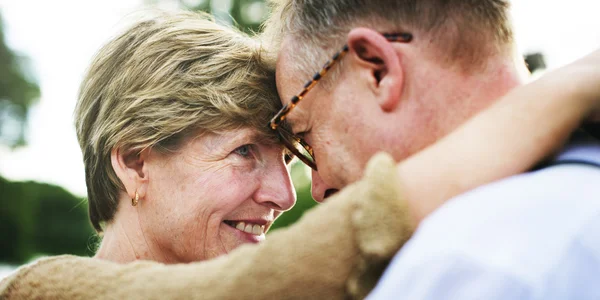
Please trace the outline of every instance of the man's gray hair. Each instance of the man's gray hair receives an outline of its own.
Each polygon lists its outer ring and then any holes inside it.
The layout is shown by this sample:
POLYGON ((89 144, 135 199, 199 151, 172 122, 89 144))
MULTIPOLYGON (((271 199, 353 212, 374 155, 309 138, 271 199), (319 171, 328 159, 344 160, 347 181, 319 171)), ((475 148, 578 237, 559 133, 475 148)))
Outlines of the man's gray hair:
POLYGON ((343 45, 346 36, 351 29, 359 26, 372 28, 381 32, 392 32, 407 31, 413 33, 417 39, 425 40, 438 50, 435 56, 443 62, 457 64, 468 69, 483 62, 485 57, 492 51, 505 51, 512 48, 513 34, 509 18, 509 10, 510 4, 508 0, 272 0, 272 14, 265 24, 264 31, 264 39, 273 54, 278 53, 283 38, 292 38, 299 64, 305 62, 302 68, 304 73, 314 72, 334 52, 343 45))

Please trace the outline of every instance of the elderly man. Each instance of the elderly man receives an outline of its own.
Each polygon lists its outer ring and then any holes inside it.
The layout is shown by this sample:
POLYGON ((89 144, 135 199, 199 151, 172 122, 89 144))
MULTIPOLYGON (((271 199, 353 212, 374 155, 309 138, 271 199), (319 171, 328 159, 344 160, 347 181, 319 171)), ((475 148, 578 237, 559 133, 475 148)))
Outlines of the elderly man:
MULTIPOLYGON (((378 151, 389 152, 398 162, 435 142, 515 87, 524 83, 527 75, 522 58, 516 53, 507 0, 466 1, 462 0, 316 0, 312 1, 291 0, 278 3, 265 29, 278 53, 276 68, 278 90, 285 107, 274 120, 286 120, 305 144, 301 159, 313 168, 312 195, 319 202, 360 178, 368 159, 378 151), (334 52, 334 57, 307 83, 303 82, 334 52)), ((600 277, 600 142, 581 130, 562 153, 539 170, 490 184, 453 199, 425 219, 412 239, 393 260, 371 298, 440 299, 600 299, 600 287, 588 279, 600 277)), ((433 162, 430 169, 422 172, 437 172, 433 162)))

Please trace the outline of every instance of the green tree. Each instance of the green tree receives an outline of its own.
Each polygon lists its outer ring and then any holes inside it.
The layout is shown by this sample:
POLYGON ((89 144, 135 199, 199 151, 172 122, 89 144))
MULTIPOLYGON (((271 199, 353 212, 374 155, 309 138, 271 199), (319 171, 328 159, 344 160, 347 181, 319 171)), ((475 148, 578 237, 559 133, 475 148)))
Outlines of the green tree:
POLYGON ((90 255, 91 251, 88 246, 95 235, 87 216, 87 206, 82 204, 83 199, 79 199, 60 187, 52 185, 33 182, 12 182, 0 177, 0 261, 18 264, 26 262, 36 255, 42 254, 51 255, 61 254, 90 255))
MULTIPOLYGON (((268 6, 265 0, 175 0, 181 8, 190 10, 203 11, 213 14, 218 21, 233 24, 241 30, 248 33, 258 32, 261 24, 268 15, 268 6)), ((173 0, 145 0, 145 4, 157 4, 163 2, 173 2, 173 0)))
POLYGON ((25 128, 28 110, 38 99, 40 95, 39 87, 35 81, 27 65, 28 60, 24 57, 17 54, 9 48, 6 44, 4 36, 4 28, 1 15, 0 18, 0 143, 13 148, 25 144, 25 128))
POLYGON ((542 53, 529 53, 531 54, 526 54, 524 58, 527 66, 530 72, 532 73, 546 69, 546 64, 544 56, 542 53))

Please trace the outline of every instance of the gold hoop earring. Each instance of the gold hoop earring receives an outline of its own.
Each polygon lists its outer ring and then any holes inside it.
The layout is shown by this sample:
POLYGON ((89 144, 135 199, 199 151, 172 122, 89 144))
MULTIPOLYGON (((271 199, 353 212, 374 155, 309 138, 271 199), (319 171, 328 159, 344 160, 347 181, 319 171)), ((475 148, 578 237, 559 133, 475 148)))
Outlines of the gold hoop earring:
POLYGON ((132 206, 137 206, 137 205, 139 201, 139 195, 137 191, 135 192, 135 196, 136 197, 132 198, 132 206))

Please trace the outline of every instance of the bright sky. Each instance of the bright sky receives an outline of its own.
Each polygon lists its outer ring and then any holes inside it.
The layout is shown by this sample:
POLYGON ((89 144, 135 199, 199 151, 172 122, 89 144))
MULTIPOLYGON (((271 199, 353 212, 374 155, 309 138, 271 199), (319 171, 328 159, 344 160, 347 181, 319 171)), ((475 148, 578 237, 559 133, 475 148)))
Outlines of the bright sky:
MULTIPOLYGON (((86 195, 82 158, 75 134, 72 115, 79 85, 86 68, 95 52, 122 27, 124 18, 141 7, 142 0, 56 0, 50 1, 0 0, 0 11, 4 19, 6 39, 10 47, 29 57, 37 75, 42 92, 41 101, 31 110, 28 135, 28 146, 13 152, 0 147, 0 175, 13 180, 33 180, 60 185, 80 196, 86 195)), ((600 47, 600 34, 599 1, 581 0, 562 1, 554 0, 518 0, 513 2, 513 13, 518 42, 523 53, 539 51, 545 53, 549 69, 561 66, 600 47)))

